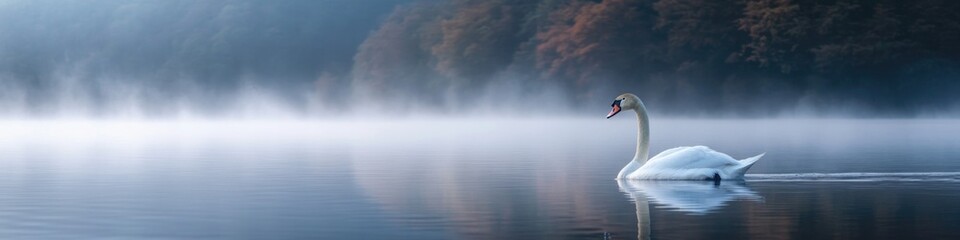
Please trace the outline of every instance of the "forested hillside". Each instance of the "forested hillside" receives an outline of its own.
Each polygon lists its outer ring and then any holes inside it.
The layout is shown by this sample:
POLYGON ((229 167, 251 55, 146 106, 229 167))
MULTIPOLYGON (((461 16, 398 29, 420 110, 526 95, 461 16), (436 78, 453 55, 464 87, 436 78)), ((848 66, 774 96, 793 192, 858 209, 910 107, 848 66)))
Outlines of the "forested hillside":
POLYGON ((683 115, 773 116, 787 113, 814 114, 850 113, 869 116, 908 116, 960 111, 956 95, 960 88, 960 1, 942 0, 468 0, 301 1, 213 0, 126 1, 11 0, 0 2, 0 115, 60 115, 65 109, 81 115, 110 115, 119 112, 162 116, 185 111, 216 115, 254 106, 252 112, 266 108, 311 115, 333 115, 352 111, 361 104, 392 112, 424 111, 457 114, 483 108, 487 111, 552 109, 582 111, 607 105, 611 97, 622 92, 637 92, 656 112, 683 115))
POLYGON ((620 91, 636 91, 666 111, 704 113, 735 112, 745 114, 776 114, 783 108, 832 109, 858 108, 886 113, 909 113, 950 107, 956 100, 960 51, 960 1, 920 0, 915 1, 851 0, 820 1, 806 0, 645 0, 561 1, 460 0, 456 1, 424 1, 398 6, 360 47, 354 61, 353 83, 369 92, 415 101, 419 104, 460 104, 442 100, 449 96, 469 96, 487 84, 519 79, 530 92, 546 86, 558 86, 571 96, 570 103, 575 105, 593 98, 607 98, 620 91))

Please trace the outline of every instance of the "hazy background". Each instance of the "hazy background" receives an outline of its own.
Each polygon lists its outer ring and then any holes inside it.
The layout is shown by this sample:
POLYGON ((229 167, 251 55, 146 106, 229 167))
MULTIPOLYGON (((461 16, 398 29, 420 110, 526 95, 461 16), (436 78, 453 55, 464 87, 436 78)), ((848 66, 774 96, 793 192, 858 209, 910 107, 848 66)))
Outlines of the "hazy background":
POLYGON ((441 1, 388 0, 369 1, 149 0, 0 0, 0 117, 161 117, 196 116, 257 117, 294 116, 322 117, 376 113, 407 115, 418 113, 447 114, 603 114, 612 98, 621 92, 637 92, 654 112, 677 116, 866 116, 871 117, 956 116, 960 106, 955 96, 960 90, 960 2, 948 0, 837 0, 833 1, 745 0, 720 1, 702 0, 463 0, 441 1))

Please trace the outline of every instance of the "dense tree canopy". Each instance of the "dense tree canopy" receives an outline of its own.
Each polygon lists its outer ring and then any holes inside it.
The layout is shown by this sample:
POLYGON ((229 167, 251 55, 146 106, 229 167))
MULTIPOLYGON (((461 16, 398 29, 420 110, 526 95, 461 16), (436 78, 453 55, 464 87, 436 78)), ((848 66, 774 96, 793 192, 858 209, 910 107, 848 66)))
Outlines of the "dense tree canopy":
MULTIPOLYGON (((953 103, 950 92, 960 89, 954 80, 960 54, 956 43, 960 35, 960 4, 953 1, 931 0, 907 1, 845 0, 823 1, 801 0, 595 0, 500 1, 460 1, 453 3, 412 4, 397 8, 390 18, 412 18, 423 19, 401 27, 390 19, 372 33, 361 48, 355 66, 369 66, 363 59, 392 59, 417 66, 391 68, 399 76, 410 76, 422 85, 434 88, 420 88, 430 95, 445 92, 464 93, 474 91, 506 72, 531 77, 525 81, 536 83, 550 82, 564 87, 570 95, 581 100, 606 97, 620 91, 635 91, 664 108, 685 112, 691 109, 758 114, 776 114, 780 109, 802 107, 815 109, 857 106, 889 113, 911 112, 921 108, 947 108, 953 103), (383 39, 396 30, 408 36, 420 36, 417 47, 406 48, 412 58, 393 58, 390 51, 369 51, 381 44, 399 44, 383 39)), ((363 72, 376 72, 382 69, 355 68, 355 81, 369 81, 363 72)), ((395 81, 392 73, 376 80, 384 82, 395 81)), ((409 88, 387 88, 381 92, 405 91, 409 88)))

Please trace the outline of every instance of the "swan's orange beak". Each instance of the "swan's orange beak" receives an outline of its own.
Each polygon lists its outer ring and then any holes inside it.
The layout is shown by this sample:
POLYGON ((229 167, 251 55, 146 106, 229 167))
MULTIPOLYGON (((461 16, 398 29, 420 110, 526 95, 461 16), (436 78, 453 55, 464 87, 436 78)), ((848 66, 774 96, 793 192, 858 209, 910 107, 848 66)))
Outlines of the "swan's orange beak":
POLYGON ((615 100, 611 105, 612 109, 608 114, 606 117, 608 119, 612 117, 621 111, 621 107, 620 106, 621 100, 615 100))

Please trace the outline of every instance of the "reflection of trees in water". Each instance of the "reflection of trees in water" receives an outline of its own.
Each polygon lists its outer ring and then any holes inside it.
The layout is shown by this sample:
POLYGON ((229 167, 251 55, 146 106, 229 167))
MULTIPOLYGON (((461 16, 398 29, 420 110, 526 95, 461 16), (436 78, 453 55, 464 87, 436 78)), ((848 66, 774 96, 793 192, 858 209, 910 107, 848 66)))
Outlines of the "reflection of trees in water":
MULTIPOLYGON (((632 232, 633 216, 624 212, 629 210, 623 201, 623 196, 607 181, 597 181, 594 177, 579 170, 589 168, 591 162, 573 150, 550 149, 540 146, 513 147, 505 146, 482 149, 469 149, 470 143, 446 144, 448 139, 438 138, 430 148, 407 146, 393 146, 385 151, 375 152, 359 150, 354 153, 354 179, 368 197, 386 211, 404 216, 394 222, 416 228, 451 230, 461 238, 494 239, 538 238, 556 239, 574 236, 601 237, 603 232, 623 233, 632 232), (404 152, 400 157, 389 153, 404 152), (505 160, 504 155, 513 155, 505 160)), ((611 178, 605 175, 604 180, 611 178)))
MULTIPOLYGON (((365 146, 354 152, 353 170, 356 182, 369 198, 389 213, 401 216, 393 222, 415 228, 449 230, 463 238, 561 238, 573 236, 598 237, 608 231, 614 239, 634 235, 649 236, 651 219, 647 201, 657 206, 667 206, 671 211, 682 211, 693 214, 708 214, 721 208, 730 201, 743 198, 752 199, 758 198, 743 185, 732 182, 725 182, 717 187, 708 182, 652 182, 620 183, 620 192, 614 188, 609 176, 593 176, 589 170, 593 162, 575 150, 545 147, 553 144, 513 147, 509 144, 486 145, 485 150, 471 149, 469 143, 455 142, 442 136, 431 139, 430 148, 424 148, 417 141, 380 146, 365 146), (625 206, 623 192, 636 202, 635 207, 625 206), (365 151, 377 148, 381 151, 365 151)), ((477 143, 487 141, 482 137, 476 137, 477 143)))
MULTIPOLYGON (((418 131, 425 128, 370 129, 378 135, 364 136, 351 153, 353 177, 359 189, 389 217, 386 221, 408 228, 449 232, 461 238, 561 238, 573 236, 600 238, 603 232, 610 232, 613 239, 654 234, 660 239, 743 239, 749 237, 780 239, 833 238, 832 234, 861 238, 893 236, 952 237, 947 231, 960 224, 960 210, 955 203, 960 187, 953 183, 856 183, 799 183, 749 182, 749 189, 744 183, 725 181, 718 187, 706 182, 615 182, 611 180, 620 163, 597 167, 601 161, 594 155, 610 149, 611 141, 604 142, 584 133, 572 138, 559 132, 550 137, 538 136, 550 122, 532 121, 537 127, 518 125, 510 130, 510 139, 503 138, 501 133, 489 133, 490 125, 470 124, 469 130, 458 124, 431 124, 429 134, 418 131), (635 202, 625 202, 624 193, 635 202), (612 168, 608 172, 598 171, 599 168, 612 168)), ((634 140, 628 137, 620 140, 629 148, 634 140)))

